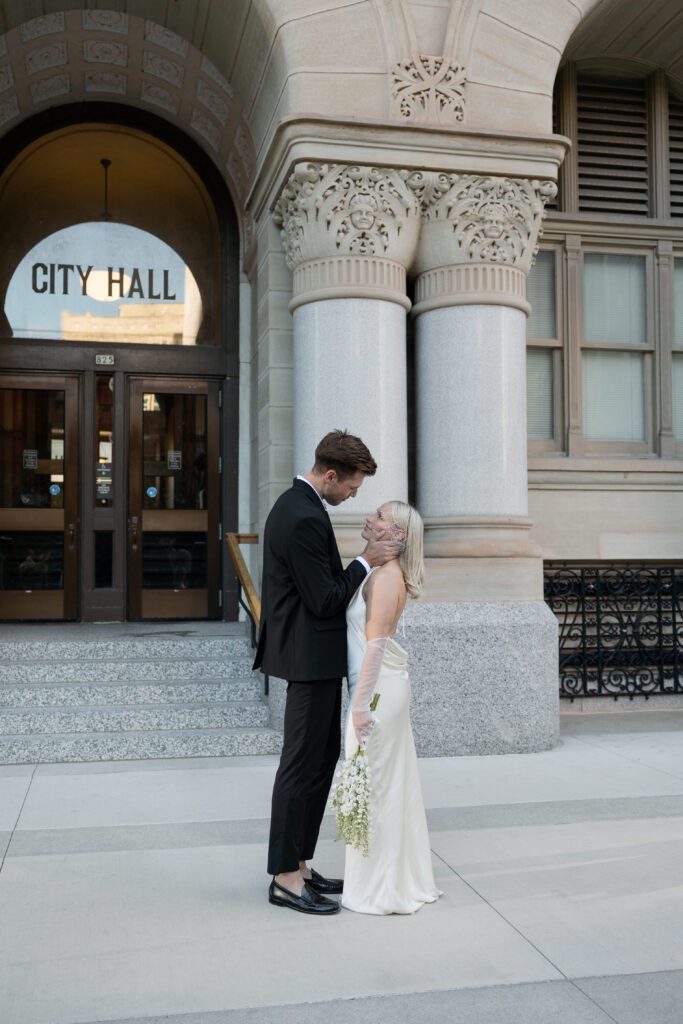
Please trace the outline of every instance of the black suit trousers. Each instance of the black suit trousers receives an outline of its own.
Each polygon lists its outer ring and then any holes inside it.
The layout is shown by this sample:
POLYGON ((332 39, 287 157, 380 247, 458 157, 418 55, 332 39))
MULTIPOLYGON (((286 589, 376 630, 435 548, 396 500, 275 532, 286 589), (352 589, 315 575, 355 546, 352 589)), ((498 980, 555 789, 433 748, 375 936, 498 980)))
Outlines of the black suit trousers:
POLYGON ((274 875, 298 870, 300 860, 310 860, 313 855, 340 751, 341 679, 305 682, 290 681, 288 685, 284 719, 284 740, 281 758, 273 789, 268 864, 268 873, 274 875))

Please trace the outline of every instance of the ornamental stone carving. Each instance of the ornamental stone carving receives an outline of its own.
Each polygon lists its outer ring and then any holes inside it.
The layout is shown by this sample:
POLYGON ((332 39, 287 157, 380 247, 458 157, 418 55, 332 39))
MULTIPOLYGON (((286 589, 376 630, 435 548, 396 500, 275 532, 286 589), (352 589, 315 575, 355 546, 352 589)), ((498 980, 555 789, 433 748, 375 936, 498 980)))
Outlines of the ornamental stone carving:
POLYGON ((105 71, 106 72, 86 72, 84 78, 86 92, 104 92, 125 95, 127 86, 127 79, 125 74, 105 71))
POLYGON ((423 223, 415 270, 420 274, 416 283, 416 312, 439 306, 469 303, 494 303, 512 305, 529 312, 525 296, 525 280, 537 251, 546 205, 557 193, 555 182, 500 177, 416 172, 408 178, 408 183, 420 198, 423 223))
POLYGON ((26 56, 26 69, 29 76, 43 71, 53 67, 66 65, 68 60, 67 43, 60 42, 32 50, 26 56))
POLYGON ((217 151, 219 147, 220 137, 220 130, 216 124, 201 111, 197 108, 193 106, 190 122, 190 126, 204 138, 212 148, 217 151))
POLYGON ((84 51, 84 60, 89 63, 105 63, 125 67, 128 63, 128 48, 126 44, 112 41, 95 39, 89 39, 84 41, 83 47, 84 51))
POLYGON ((61 95, 68 94, 71 88, 70 76, 67 74, 60 74, 43 79, 31 85, 31 94, 33 103, 37 104, 61 95))
POLYGON ((7 64, 0 68, 0 93, 4 92, 13 87, 14 83, 14 77, 11 64, 7 64))
POLYGON ((65 17, 63 12, 60 12, 51 14, 40 16, 24 23, 20 27, 20 35, 21 41, 25 43, 46 35, 62 32, 65 30, 65 17))
POLYGON ((196 94, 198 99, 217 119, 224 127, 227 123, 229 111, 227 103, 212 89, 201 79, 197 80, 196 94))
POLYGON ((12 96, 8 99, 0 103, 0 128, 15 118, 19 116, 19 106, 16 96, 12 96))
POLYGON ((177 115, 180 103, 180 98, 161 86, 143 80, 141 87, 141 99, 146 102, 177 115))
POLYGON ((184 75, 183 67, 174 61, 162 57, 150 51, 145 50, 143 53, 143 70, 147 73, 159 78, 179 88, 182 87, 184 75))
POLYGON ((394 63, 392 69, 392 100, 395 114, 403 120, 450 124, 462 122, 464 117, 466 74, 464 66, 450 63, 444 56, 417 55, 394 63))
POLYGON ((88 30, 106 31, 120 34, 127 34, 128 30, 128 15, 121 12, 93 10, 91 11, 83 11, 82 16, 83 29, 88 30))
POLYGON ((200 70, 217 83, 230 98, 234 98, 234 94, 231 86, 225 78, 208 58, 202 56, 200 70))
POLYGON ((405 293, 405 271, 412 261, 417 241, 420 222, 420 206, 416 195, 406 183, 407 172, 386 168, 332 164, 302 163, 293 171, 274 209, 274 217, 281 230, 287 264, 294 272, 294 298, 290 309, 314 299, 346 296, 384 298, 409 308, 405 293))
POLYGON ((145 23, 144 36, 146 40, 183 58, 187 56, 189 46, 188 41, 162 26, 148 19, 145 23))

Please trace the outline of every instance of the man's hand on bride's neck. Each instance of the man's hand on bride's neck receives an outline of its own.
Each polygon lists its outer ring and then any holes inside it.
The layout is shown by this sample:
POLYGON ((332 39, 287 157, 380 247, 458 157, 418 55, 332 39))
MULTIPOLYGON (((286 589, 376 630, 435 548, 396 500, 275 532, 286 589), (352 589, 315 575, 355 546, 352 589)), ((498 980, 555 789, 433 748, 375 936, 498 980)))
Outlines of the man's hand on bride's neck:
POLYGON ((373 538, 368 540, 365 550, 362 552, 362 556, 372 568, 383 565, 387 562, 397 558, 400 554, 402 545, 399 541, 392 539, 388 531, 374 531, 373 538))

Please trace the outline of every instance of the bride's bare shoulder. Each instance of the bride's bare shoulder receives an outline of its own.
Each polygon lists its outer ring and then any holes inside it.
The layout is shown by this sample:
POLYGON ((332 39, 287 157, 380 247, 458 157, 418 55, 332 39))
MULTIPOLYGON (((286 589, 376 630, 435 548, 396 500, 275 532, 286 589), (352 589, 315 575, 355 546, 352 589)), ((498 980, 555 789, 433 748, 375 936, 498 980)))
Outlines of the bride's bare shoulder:
POLYGON ((406 589, 402 571, 400 565, 395 559, 379 567, 370 575, 364 588, 365 594, 378 593, 386 594, 393 593, 399 594, 406 589))

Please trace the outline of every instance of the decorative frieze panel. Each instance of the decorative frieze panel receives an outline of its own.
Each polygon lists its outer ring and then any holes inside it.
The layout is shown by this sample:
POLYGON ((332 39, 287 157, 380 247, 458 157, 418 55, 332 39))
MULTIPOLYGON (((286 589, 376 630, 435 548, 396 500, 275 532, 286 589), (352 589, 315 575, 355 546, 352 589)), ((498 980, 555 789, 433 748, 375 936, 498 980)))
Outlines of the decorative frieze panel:
POLYGON ((126 93, 126 75, 122 73, 110 72, 86 72, 85 77, 85 88, 86 92, 104 92, 122 95, 126 93))
POLYGON ((26 55, 26 69, 29 76, 43 71, 53 67, 66 65, 68 58, 67 44, 64 42, 60 42, 38 48, 31 51, 26 55))
POLYGON ((446 57, 419 54, 397 62, 391 67, 393 111, 399 119, 440 124, 450 124, 462 122, 464 117, 466 78, 465 66, 450 63, 446 57))
POLYGON ((59 74, 41 80, 31 85, 31 95, 34 104, 40 103, 58 96, 68 94, 71 88, 70 76, 67 74, 59 74))
POLYGON ((235 152, 232 152, 229 157, 226 166, 228 173, 235 185, 237 192, 241 195, 244 190, 244 179, 241 164, 235 152))
POLYGON ((110 11, 91 10, 82 12, 83 28, 87 30, 105 31, 120 34, 127 34, 128 30, 128 15, 120 12, 110 11))
POLYGON ((196 96, 200 101, 216 118, 224 127, 227 122, 229 110, 227 103, 212 89, 200 78, 197 82, 196 96))
POLYGON ((144 71, 169 83, 180 88, 183 83, 184 72, 182 66, 175 62, 164 58, 150 51, 144 51, 143 56, 143 67, 144 71))
POLYGON ((60 12, 38 17, 26 22, 20 26, 20 37, 22 42, 28 42, 47 35, 65 31, 65 27, 64 12, 60 12))
POLYGON ((183 39, 173 32, 158 24, 149 20, 145 22, 144 36, 146 40, 179 56, 186 58, 188 51, 188 44, 187 40, 183 39))
POLYGON ((220 86, 227 95, 232 98, 234 94, 230 84, 210 60, 202 55, 200 69, 204 73, 220 86))
POLYGON ((13 87, 14 83, 14 77, 11 65, 8 64, 0 68, 0 93, 4 92, 13 87))
POLYGON ((128 63, 128 49, 126 45, 118 42, 95 39, 89 39, 84 42, 84 58, 87 63, 105 63, 125 67, 128 63))
POLYGON ((216 123, 209 118, 196 108, 193 108, 190 123, 191 127, 196 131, 208 142, 212 149, 217 150, 220 139, 220 131, 216 123))
POLYGON ((252 151, 248 134, 244 126, 240 123, 237 128, 234 141, 234 145, 242 160, 246 166, 250 166, 253 162, 252 151))
POLYGON ((177 115, 180 103, 179 96, 171 93, 168 89, 151 82, 143 81, 141 85, 141 99, 148 103, 177 115))
POLYGON ((0 103, 0 126, 3 126, 15 118, 19 115, 19 108, 16 96, 12 96, 8 99, 0 103))

